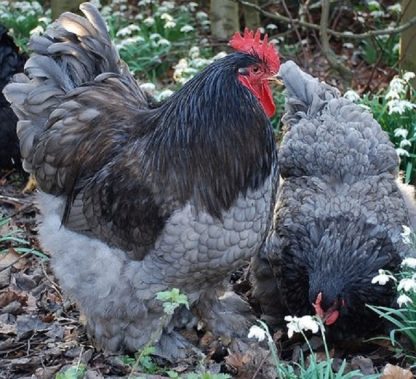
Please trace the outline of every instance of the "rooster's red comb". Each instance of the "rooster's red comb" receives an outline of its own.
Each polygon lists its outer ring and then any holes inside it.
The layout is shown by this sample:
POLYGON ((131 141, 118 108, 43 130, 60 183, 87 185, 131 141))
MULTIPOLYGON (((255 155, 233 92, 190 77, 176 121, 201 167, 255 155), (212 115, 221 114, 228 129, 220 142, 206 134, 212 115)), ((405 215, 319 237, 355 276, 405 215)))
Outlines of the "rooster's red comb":
POLYGON ((272 44, 268 42, 268 38, 267 33, 262 41, 261 37, 261 33, 258 29, 255 33, 247 28, 246 27, 242 36, 238 31, 233 35, 229 42, 229 45, 236 50, 247 53, 254 53, 258 55, 270 67, 271 71, 277 73, 279 69, 280 65, 280 60, 277 52, 275 48, 272 44))

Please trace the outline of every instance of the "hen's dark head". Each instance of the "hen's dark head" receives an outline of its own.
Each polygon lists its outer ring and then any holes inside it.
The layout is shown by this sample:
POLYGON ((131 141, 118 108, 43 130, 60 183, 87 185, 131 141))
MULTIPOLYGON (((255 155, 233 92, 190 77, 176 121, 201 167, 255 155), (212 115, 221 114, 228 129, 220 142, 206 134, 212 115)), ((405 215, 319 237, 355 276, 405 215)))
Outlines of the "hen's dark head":
POLYGON ((329 330, 335 336, 343 336, 344 332, 353 331, 360 335, 365 334, 379 324, 376 314, 367 308, 365 304, 390 306, 394 300, 394 290, 389 283, 383 286, 370 283, 377 274, 379 269, 396 270, 400 263, 400 257, 398 253, 387 234, 380 226, 372 225, 360 220, 351 221, 344 217, 307 225, 298 244, 289 248, 293 266, 289 270, 296 270, 295 266, 301 263, 303 267, 302 272, 290 278, 285 284, 289 310, 298 314, 314 313, 320 317, 326 325, 330 326, 329 330), (291 293, 290 286, 296 290, 291 293), (303 281, 303 287, 298 285, 303 281), (300 279, 303 275, 305 279, 300 279))

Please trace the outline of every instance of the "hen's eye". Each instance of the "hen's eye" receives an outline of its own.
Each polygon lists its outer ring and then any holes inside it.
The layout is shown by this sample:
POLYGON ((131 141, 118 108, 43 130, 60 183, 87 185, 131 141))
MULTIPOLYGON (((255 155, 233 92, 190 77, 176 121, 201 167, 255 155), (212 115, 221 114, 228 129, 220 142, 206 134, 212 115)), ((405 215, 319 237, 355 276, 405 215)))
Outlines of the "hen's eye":
POLYGON ((258 73, 260 70, 261 69, 257 66, 254 66, 252 69, 253 73, 258 73))

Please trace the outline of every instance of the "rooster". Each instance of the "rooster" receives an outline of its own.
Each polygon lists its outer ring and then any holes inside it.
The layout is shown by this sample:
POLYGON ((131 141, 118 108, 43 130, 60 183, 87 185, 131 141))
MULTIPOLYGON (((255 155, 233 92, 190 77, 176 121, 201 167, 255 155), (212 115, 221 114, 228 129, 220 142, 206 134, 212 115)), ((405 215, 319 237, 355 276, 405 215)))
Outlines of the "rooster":
POLYGON ((396 271, 401 261, 401 255, 409 254, 409 247, 403 244, 401 237, 402 225, 414 225, 416 212, 412 193, 398 179, 398 156, 388 137, 368 111, 340 96, 337 90, 303 72, 291 61, 281 66, 280 73, 287 89, 285 123, 287 130, 279 150, 279 169, 283 180, 277 194, 272 228, 260 253, 252 261, 253 294, 260 304, 266 320, 276 327, 286 315, 317 314, 327 326, 329 338, 337 340, 354 335, 361 337, 373 332, 380 324, 378 317, 365 304, 388 306, 394 305, 395 292, 391 285, 378 285, 370 283, 380 269, 396 271))
MULTIPOLYGON (((21 168, 18 137, 17 139, 16 130, 17 118, 1 92, 0 95, 0 169, 4 169, 21 168)), ((8 35, 7 30, 4 26, 0 25, 0 92, 15 73, 22 72, 25 61, 25 56, 20 53, 12 38, 8 35)))
POLYGON ((98 345, 108 351, 137 351, 150 341, 157 341, 156 354, 175 361, 194 349, 177 331, 201 321, 215 335, 232 338, 246 333, 250 317, 249 306, 236 295, 226 290, 228 276, 259 249, 268 227, 277 180, 277 154, 269 118, 275 110, 269 83, 279 69, 279 56, 272 45, 250 31, 232 37, 230 44, 236 51, 210 65, 164 102, 158 104, 141 90, 110 42, 106 26, 93 4, 85 3, 80 7, 86 18, 65 12, 42 36, 33 36, 29 46, 34 53, 25 66, 25 74, 17 75, 4 92, 19 118, 18 132, 24 169, 35 175, 41 193, 39 198, 41 213, 40 242, 53 255, 52 266, 63 288, 79 305, 86 317, 88 330, 98 345), (156 293, 178 287, 188 297, 190 312, 180 307, 173 316, 164 315, 161 302, 156 299, 156 293))

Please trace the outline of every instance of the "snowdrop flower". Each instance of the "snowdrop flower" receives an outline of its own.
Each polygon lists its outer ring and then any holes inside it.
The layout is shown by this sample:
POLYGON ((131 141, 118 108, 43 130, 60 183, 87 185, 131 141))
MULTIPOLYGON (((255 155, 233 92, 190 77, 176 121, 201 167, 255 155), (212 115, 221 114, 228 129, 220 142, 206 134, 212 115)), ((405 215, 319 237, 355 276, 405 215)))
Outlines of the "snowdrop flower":
POLYGON ((414 277, 410 278, 401 279, 397 288, 398 291, 403 290, 406 292, 408 292, 411 290, 415 292, 416 292, 416 282, 414 278, 414 277))
POLYGON ((394 276, 390 274, 386 273, 386 271, 382 269, 379 269, 378 272, 379 274, 374 277, 371 281, 372 285, 373 284, 385 285, 390 279, 395 280, 396 280, 394 276))
POLYGON ((128 36, 132 34, 136 31, 140 31, 140 27, 137 25, 131 24, 119 30, 116 34, 117 37, 124 37, 128 36))
POLYGON ((313 333, 317 333, 320 329, 320 325, 318 321, 314 317, 307 315, 300 318, 295 316, 285 316, 284 320, 288 322, 287 326, 288 330, 288 337, 291 338, 294 333, 300 333, 301 331, 305 331, 309 330, 313 333))
POLYGON ((192 48, 190 49, 188 54, 191 59, 195 59, 199 57, 200 55, 200 51, 199 47, 195 46, 192 46, 194 47, 190 47, 192 48))
POLYGON ((157 100, 160 101, 161 101, 167 98, 173 94, 174 93, 173 91, 169 89, 166 89, 159 93, 158 97, 157 95, 157 100))
POLYGON ((403 139, 400 143, 400 148, 403 148, 407 146, 411 146, 411 142, 409 140, 405 139, 403 139))
POLYGON ((194 12, 198 6, 199 5, 195 2, 189 2, 187 5, 191 12, 194 12))
POLYGON ((355 102, 359 100, 360 100, 360 96, 353 90, 350 90, 346 91, 343 97, 351 101, 351 102, 355 102))
POLYGON ((140 84, 140 88, 145 91, 151 94, 153 94, 155 93, 156 85, 150 82, 147 82, 145 83, 140 84))
POLYGON ((409 258, 405 258, 401 263, 401 266, 404 266, 415 269, 416 267, 416 258, 408 257, 409 258))
POLYGON ((34 29, 33 28, 30 32, 31 37, 33 35, 39 35, 44 32, 44 28, 40 25, 36 26, 34 29))
POLYGON ((253 325, 250 329, 248 334, 248 338, 256 338, 259 342, 263 341, 266 337, 266 331, 262 328, 256 325, 253 325))
POLYGON ((405 139, 406 139, 408 134, 408 130, 403 128, 396 128, 394 131, 394 136, 397 137, 401 137, 405 139))
POLYGON ((175 27, 176 26, 176 22, 174 21, 168 21, 164 24, 164 28, 167 29, 171 29, 175 27))
POLYGON ((385 16, 385 12, 381 10, 374 10, 376 11, 372 11, 370 14, 375 18, 380 18, 384 16, 385 16))
POLYGON ((172 21, 174 20, 172 16, 171 15, 167 13, 163 13, 160 17, 162 19, 166 21, 172 21))
POLYGON ((404 80, 397 77, 394 77, 390 83, 388 92, 386 95, 386 99, 399 99, 400 95, 404 94, 405 90, 405 82, 404 80))
POLYGON ((271 24, 266 25, 266 29, 271 30, 275 30, 279 28, 274 24, 271 23, 271 24))
POLYGON ((400 308, 402 305, 406 305, 412 303, 413 303, 412 299, 408 296, 404 294, 403 294, 398 297, 397 302, 400 308))
POLYGON ((167 46, 167 47, 171 45, 170 41, 166 40, 168 39, 162 38, 157 42, 158 47, 159 46, 167 46))
POLYGON ((202 11, 198 11, 196 14, 196 18, 200 20, 203 20, 208 18, 208 16, 206 12, 202 11))
POLYGON ((380 5, 378 1, 376 0, 371 0, 367 2, 368 7, 372 9, 380 9, 380 5))
POLYGON ((180 30, 181 32, 186 33, 190 32, 194 30, 194 27, 190 25, 185 25, 181 27, 180 30))
POLYGON ((394 13, 399 13, 397 14, 401 13, 401 5, 402 4, 398 3, 396 4, 395 4, 391 6, 387 7, 388 11, 394 13))
POLYGON ((147 17, 147 18, 143 20, 143 23, 148 26, 150 26, 154 25, 155 21, 153 17, 147 17))
POLYGON ((389 114, 396 113, 402 114, 407 111, 405 110, 415 109, 416 105, 407 100, 405 100, 393 99, 388 102, 388 112, 389 114))
POLYGON ((416 77, 414 76, 416 76, 414 72, 405 72, 403 75, 403 79, 407 82, 414 78, 416 77))
POLYGON ((343 42, 343 47, 347 49, 353 49, 354 47, 354 45, 352 43, 348 42, 344 43, 343 42))
POLYGON ((396 151, 399 156, 411 157, 410 156, 410 155, 408 151, 404 149, 399 147, 400 148, 396 148, 396 151))

